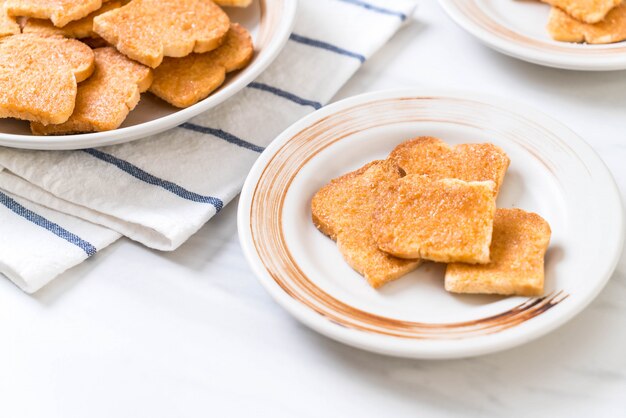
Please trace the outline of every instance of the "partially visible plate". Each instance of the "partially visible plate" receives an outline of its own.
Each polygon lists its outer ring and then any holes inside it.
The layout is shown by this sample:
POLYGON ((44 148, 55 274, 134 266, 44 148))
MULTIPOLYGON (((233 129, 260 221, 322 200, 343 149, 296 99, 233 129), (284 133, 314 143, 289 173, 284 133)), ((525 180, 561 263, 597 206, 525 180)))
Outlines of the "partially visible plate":
POLYGON ((601 45, 594 45, 560 42, 552 40, 546 29, 550 6, 536 0, 438 0, 442 7, 455 22, 486 45, 507 55, 544 66, 576 70, 598 71, 626 69, 626 42, 601 45))
POLYGON ((248 8, 223 8, 234 22, 241 23, 251 34, 255 48, 255 54, 251 62, 245 69, 228 76, 226 82, 209 97, 190 107, 183 109, 178 109, 148 93, 143 94, 140 103, 130 114, 120 128, 112 131, 72 135, 48 136, 31 135, 28 122, 9 119, 0 119, 0 146, 29 149, 58 150, 77 149, 116 144, 138 139, 161 132, 179 125, 193 117, 218 105, 245 87, 263 72, 278 55, 289 38, 296 14, 297 0, 255 0, 248 8))
POLYGON ((617 264, 624 240, 623 212, 618 190, 610 173, 595 152, 580 138, 566 127, 531 108, 502 99, 472 94, 417 90, 404 90, 367 94, 347 99, 326 107, 302 119, 279 136, 259 158, 248 176, 241 195, 238 216, 239 237, 246 257, 260 281, 276 301, 303 323, 336 340, 361 348, 390 355, 419 358, 449 358, 479 355, 516 346, 548 333, 567 321, 589 304, 607 282, 617 264), (376 291, 342 259, 334 242, 319 232, 311 221, 310 202, 315 192, 332 179, 376 159, 384 158, 400 142, 419 135, 437 136, 450 144, 473 142, 491 142, 505 149, 512 162, 498 198, 498 207, 517 207, 538 213, 550 222, 553 233, 546 259, 545 297, 536 298, 449 294, 443 288, 444 266, 430 263, 376 291))

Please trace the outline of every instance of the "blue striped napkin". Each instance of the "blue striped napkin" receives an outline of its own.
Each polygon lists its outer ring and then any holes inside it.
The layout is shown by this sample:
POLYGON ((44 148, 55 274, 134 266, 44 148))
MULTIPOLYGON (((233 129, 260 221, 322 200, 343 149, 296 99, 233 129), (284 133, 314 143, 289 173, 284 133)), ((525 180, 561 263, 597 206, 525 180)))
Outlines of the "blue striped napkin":
POLYGON ((228 101, 174 129, 140 141, 96 149, 56 152, 20 150, 0 148, 0 271, 27 292, 34 292, 65 270, 82 262, 123 235, 152 248, 169 251, 177 248, 237 195, 251 166, 267 144, 293 122, 327 103, 368 57, 384 45, 413 11, 415 0, 301 0, 293 34, 276 61, 256 80, 228 101))

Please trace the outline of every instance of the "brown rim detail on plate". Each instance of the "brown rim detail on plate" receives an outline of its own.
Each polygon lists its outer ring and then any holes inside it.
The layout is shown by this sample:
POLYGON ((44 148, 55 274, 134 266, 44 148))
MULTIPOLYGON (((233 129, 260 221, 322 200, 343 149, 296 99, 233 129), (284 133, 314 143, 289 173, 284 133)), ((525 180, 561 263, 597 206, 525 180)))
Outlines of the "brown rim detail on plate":
MULTIPOLYGON (((371 333, 410 339, 454 339, 474 337, 496 333, 519 325, 549 310, 570 296, 563 291, 557 291, 540 298, 532 298, 504 312, 487 317, 468 321, 451 323, 427 323, 401 320, 378 315, 355 308, 335 298, 316 285, 299 266, 288 247, 283 230, 283 210, 285 198, 294 179, 306 163, 328 147, 349 136, 362 131, 386 125, 418 121, 425 122, 460 124, 482 130, 489 118, 494 117, 519 119, 521 116, 489 104, 471 100, 440 97, 405 97, 405 98, 377 100, 348 108, 328 116, 303 129, 278 149, 265 166, 253 191, 250 208, 250 230, 253 244, 260 260, 271 277, 289 296, 331 321, 348 328, 371 333), (461 110, 466 106, 480 109, 477 117, 469 117, 461 110), (444 104, 454 102, 454 107, 444 104)), ((529 145, 515 136, 522 133, 493 132, 529 149, 529 145)), ((554 173, 558 168, 550 161, 540 159, 541 163, 554 173)), ((531 123, 534 129, 541 129, 545 135, 548 130, 525 119, 526 124, 531 123)), ((555 137, 555 145, 568 149, 555 137)))
POLYGON ((494 35, 512 42, 543 51, 549 51, 575 55, 593 55, 622 54, 626 53, 626 46, 621 46, 624 42, 600 45, 591 45, 567 43, 568 42, 547 41, 527 36, 514 31, 502 25, 491 17, 477 4, 476 0, 451 0, 459 10, 476 24, 494 35))

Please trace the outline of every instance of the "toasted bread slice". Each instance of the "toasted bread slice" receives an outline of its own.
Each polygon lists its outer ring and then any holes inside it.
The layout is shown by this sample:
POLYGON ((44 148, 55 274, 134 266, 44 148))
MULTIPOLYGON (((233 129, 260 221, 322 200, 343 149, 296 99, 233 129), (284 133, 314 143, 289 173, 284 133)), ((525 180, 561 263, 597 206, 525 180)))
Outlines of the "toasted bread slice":
POLYGON ((576 20, 587 23, 596 23, 604 20, 608 13, 614 8, 621 4, 623 0, 540 0, 564 11, 576 20))
POLYGON ((471 144, 462 144, 451 147, 439 139, 432 137, 418 137, 402 143, 393 150, 389 157, 394 162, 408 174, 414 174, 427 175, 433 179, 454 178, 466 181, 484 181, 491 180, 496 184, 495 193, 497 195, 511 160, 501 148, 489 143, 471 144))
POLYGON ((65 122, 73 112, 77 89, 77 83, 87 78, 94 70, 94 53, 89 47, 76 40, 53 37, 44 38, 28 34, 21 34, 0 39, 0 118, 12 117, 47 124, 65 122))
POLYGON ((50 19, 55 26, 62 27, 73 21, 83 18, 102 6, 102 0, 6 0, 5 6, 9 15, 14 16, 23 16, 41 19, 50 19))
POLYGON ((221 6, 240 7, 248 7, 252 2, 252 0, 215 0, 215 3, 221 6))
POLYGON ((417 268, 420 262, 416 260, 400 259, 380 251, 372 236, 372 213, 375 208, 380 192, 401 177, 398 168, 388 161, 374 161, 355 171, 335 179, 318 191, 313 198, 311 207, 313 222, 320 231, 336 241, 340 252, 351 267, 364 276, 372 287, 377 288, 417 268))
POLYGON ((253 55, 253 47, 251 38, 247 30, 234 22, 227 34, 223 44, 218 48, 205 54, 191 54, 182 58, 165 58, 162 64, 155 69, 154 80, 150 90, 155 95, 177 107, 188 107, 207 97, 224 82, 226 73, 243 68, 249 63, 253 55))
POLYGON ((448 265, 445 276, 445 290, 456 293, 475 293, 528 296, 538 296, 543 294, 544 282, 544 257, 550 241, 551 231, 547 222, 537 214, 531 213, 518 209, 498 209, 495 216, 491 249, 491 262, 483 265, 474 265, 454 263, 448 265))
POLYGON ((93 31, 93 21, 94 17, 122 6, 120 1, 110 1, 102 5, 102 7, 81 19, 73 21, 61 28, 54 26, 50 20, 31 18, 27 19, 21 33, 35 33, 43 36, 52 35, 59 35, 71 38, 85 38, 98 36, 93 31))
POLYGON ((125 6, 98 16, 94 20, 94 31, 128 57, 153 68, 160 66, 164 56, 175 57, 183 57, 193 52, 204 53, 219 47, 230 26, 229 17, 215 4, 209 0, 134 0, 125 6))
POLYGON ((47 62, 52 66, 52 70, 59 66, 60 62, 68 64, 78 84, 92 75, 95 67, 95 59, 93 51, 86 45, 80 41, 56 36, 50 37, 44 41, 42 37, 36 35, 22 34, 17 37, 17 44, 23 44, 19 39, 31 39, 23 42, 29 44, 25 48, 33 47, 32 53, 42 53, 41 49, 45 48, 46 56, 37 58, 39 60, 47 62))
POLYGON ((373 235, 379 249, 397 257, 410 259, 419 258, 442 262, 488 263, 494 215, 496 209, 494 192, 495 184, 490 180, 482 182, 467 182, 456 179, 445 179, 433 180, 427 176, 411 174, 400 179, 381 192, 373 213, 373 235))
POLYGON ((87 80, 79 85, 76 100, 76 106, 70 118, 65 123, 45 126, 39 123, 31 123, 32 132, 40 135, 103 131, 115 129, 120 126, 132 109, 136 106, 140 99, 140 93, 148 89, 152 80, 152 70, 148 67, 144 66, 129 59, 111 47, 107 47, 94 50, 96 67, 93 75, 87 80))
POLYGON ((590 24, 578 21, 559 9, 553 7, 550 16, 547 28, 552 38, 558 41, 571 42, 586 42, 590 44, 605 44, 623 41, 626 39, 626 3, 625 3, 611 10, 607 15, 605 19, 595 24, 590 24))
POLYGON ((0 38, 3 37, 21 33, 20 27, 15 17, 9 16, 4 6, 4 0, 0 0, 0 38))

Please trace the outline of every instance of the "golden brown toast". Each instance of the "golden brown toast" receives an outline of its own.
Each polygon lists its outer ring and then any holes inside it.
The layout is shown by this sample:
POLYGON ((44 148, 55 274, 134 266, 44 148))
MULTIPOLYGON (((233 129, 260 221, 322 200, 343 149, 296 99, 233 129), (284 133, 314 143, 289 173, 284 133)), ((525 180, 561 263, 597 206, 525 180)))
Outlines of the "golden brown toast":
POLYGON ((221 6, 242 7, 248 7, 252 2, 252 0, 215 0, 215 3, 221 6))
POLYGON ((408 174, 414 174, 427 175, 433 179, 454 178, 466 181, 484 181, 491 180, 496 184, 495 193, 497 195, 509 165, 511 161, 501 148, 489 143, 473 144, 462 144, 451 147, 439 139, 432 137, 418 137, 401 143, 393 150, 388 158, 394 162, 408 174))
POLYGON ((0 0, 0 38, 20 33, 20 27, 18 23, 14 17, 8 15, 4 6, 4 0, 0 0))
POLYGON ((611 10, 622 3, 622 0, 540 0, 562 10, 575 19, 587 23, 596 23, 604 19, 611 10))
POLYGON ((160 66, 164 56, 175 57, 183 57, 193 52, 202 53, 213 50, 220 45, 230 26, 229 17, 215 4, 209 0, 134 0, 124 6, 98 16, 94 20, 94 31, 128 57, 153 68, 160 66))
POLYGON ((127 58, 111 47, 95 49, 95 71, 89 79, 79 85, 76 100, 76 106, 70 118, 65 123, 45 126, 39 123, 31 123, 31 131, 36 134, 61 134, 112 130, 120 126, 132 109, 136 106, 140 99, 140 93, 147 90, 152 80, 152 70, 127 58))
POLYGON ((380 192, 396 182, 400 175, 398 168, 390 161, 374 161, 355 171, 335 179, 318 191, 313 198, 311 206, 313 222, 320 231, 337 242, 339 250, 349 265, 363 276, 373 288, 377 288, 417 268, 420 262, 416 260, 400 259, 380 251, 372 235, 372 213, 376 207, 380 192))
POLYGON ((60 35, 71 38, 85 38, 97 36, 93 30, 93 18, 101 14, 120 7, 121 1, 110 1, 102 5, 102 7, 83 18, 71 22, 61 28, 54 26, 50 20, 31 18, 27 19, 21 33, 35 33, 43 36, 52 35, 60 35))
POLYGON ((448 265, 445 276, 445 287, 448 291, 458 293, 480 293, 505 295, 538 296, 543 294, 544 282, 544 257, 550 241, 551 231, 547 222, 537 214, 531 213, 518 209, 498 209, 495 215, 491 248, 491 263, 482 265, 474 265, 454 263, 448 265))
POLYGON ((495 185, 493 181, 467 182, 457 179, 443 179, 433 180, 427 176, 410 174, 392 183, 380 192, 380 197, 374 207, 372 232, 379 249, 400 258, 419 258, 442 262, 488 263, 494 216, 496 207, 494 192, 495 185))
POLYGON ((553 7, 550 16, 547 28, 552 38, 558 41, 571 42, 586 42, 590 44, 605 44, 623 41, 626 39, 626 3, 612 9, 603 20, 594 24, 583 23, 571 17, 560 9, 553 7))
MULTIPOLYGON (((86 45, 79 41, 55 36, 46 38, 42 38, 36 35, 23 34, 18 37, 32 40, 25 42, 31 45, 37 45, 32 51, 34 55, 38 50, 41 54, 41 48, 45 48, 48 57, 38 57, 39 60, 48 62, 52 70, 57 69, 60 63, 65 63, 69 66, 78 84, 92 75, 95 67, 95 59, 93 51, 86 45)), ((17 42, 22 45, 22 40, 17 42)))
POLYGON ((102 0, 6 0, 5 6, 9 15, 14 16, 23 16, 41 19, 50 19, 55 26, 62 27, 68 24, 69 22, 83 18, 102 6, 102 0))
POLYGON ((154 70, 154 81, 150 89, 152 93, 173 105, 181 108, 190 106, 207 97, 224 82, 226 73, 243 68, 249 63, 253 55, 253 47, 251 38, 247 30, 234 22, 225 38, 224 42, 219 48, 204 54, 191 54, 182 58, 165 58, 160 66, 154 70))
POLYGON ((54 37, 41 37, 29 34, 21 34, 0 39, 0 118, 12 117, 47 124, 65 122, 73 113, 78 83, 90 76, 94 67, 94 54, 90 48, 77 40, 54 37))

